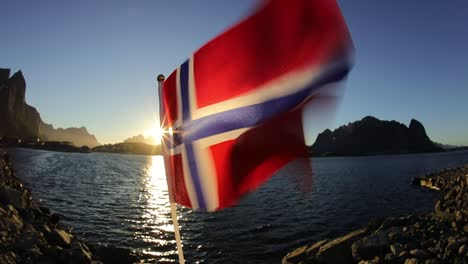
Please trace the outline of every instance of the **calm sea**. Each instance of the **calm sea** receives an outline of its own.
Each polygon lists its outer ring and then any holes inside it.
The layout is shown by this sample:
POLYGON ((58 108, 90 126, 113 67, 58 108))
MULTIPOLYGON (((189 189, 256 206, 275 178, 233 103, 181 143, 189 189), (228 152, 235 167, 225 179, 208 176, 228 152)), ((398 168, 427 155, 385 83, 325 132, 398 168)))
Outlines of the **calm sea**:
MULTIPOLYGON (((179 208, 178 213, 186 259, 188 263, 279 263, 286 253, 301 245, 323 239, 337 236, 358 228, 375 219, 431 210, 438 193, 425 191, 410 185, 412 177, 468 163, 468 151, 448 153, 312 159, 313 176, 308 178, 295 162, 287 166, 257 191, 243 198, 238 206, 215 213, 205 213, 179 208)), ((90 154, 74 154, 23 149, 9 150, 18 174, 41 203, 62 215, 63 222, 74 227, 74 232, 89 241, 128 248, 139 254, 144 261, 158 263, 177 262, 174 237, 162 160, 160 156, 144 156, 94 153, 90 154)))

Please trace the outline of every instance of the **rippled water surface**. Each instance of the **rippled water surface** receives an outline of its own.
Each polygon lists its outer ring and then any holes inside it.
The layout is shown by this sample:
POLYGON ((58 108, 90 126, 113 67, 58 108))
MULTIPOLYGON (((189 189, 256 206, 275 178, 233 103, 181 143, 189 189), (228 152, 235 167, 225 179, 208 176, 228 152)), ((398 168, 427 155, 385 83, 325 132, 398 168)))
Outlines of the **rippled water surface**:
MULTIPOLYGON (((426 211, 431 209, 438 193, 423 190, 409 185, 412 177, 446 168, 468 163, 468 151, 447 153, 388 156, 310 159, 314 175, 308 178, 295 162, 287 166, 256 192, 247 196, 236 207, 213 213, 205 213, 179 208, 178 213, 186 259, 188 263, 280 263, 283 256, 297 246, 324 238, 337 236, 362 226, 372 219, 408 214, 414 211, 426 211)), ((75 233, 94 243, 100 242, 130 249, 141 255, 142 261, 155 263, 176 262, 177 258, 163 165, 162 157, 94 153, 90 154, 64 153, 22 149, 9 150, 18 174, 32 190, 35 197, 48 207, 62 215, 65 223, 73 226, 75 233)))

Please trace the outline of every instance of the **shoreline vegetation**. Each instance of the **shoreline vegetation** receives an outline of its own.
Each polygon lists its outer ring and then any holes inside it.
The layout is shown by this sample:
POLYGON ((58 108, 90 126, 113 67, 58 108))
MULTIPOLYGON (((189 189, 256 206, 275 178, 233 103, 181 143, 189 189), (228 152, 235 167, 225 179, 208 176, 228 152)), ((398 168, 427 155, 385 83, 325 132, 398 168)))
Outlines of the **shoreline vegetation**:
POLYGON ((444 263, 467 263, 468 253, 468 164, 463 167, 443 170, 437 173, 414 178, 413 183, 419 187, 440 192, 440 197, 435 204, 433 212, 388 218, 382 221, 374 221, 360 229, 334 239, 324 240, 298 248, 287 254, 282 260, 282 264, 295 264, 318 263, 322 264, 357 263, 363 264, 378 263, 399 263, 410 264, 423 263, 427 264, 444 263))
POLYGON ((50 209, 42 206, 33 199, 31 192, 16 175, 12 167, 9 157, 6 153, 0 153, 0 263, 4 264, 23 263, 91 263, 95 264, 104 263, 129 263, 138 262, 138 257, 128 249, 118 248, 105 245, 92 245, 80 239, 70 231, 67 227, 60 223, 60 215, 52 213, 50 209))

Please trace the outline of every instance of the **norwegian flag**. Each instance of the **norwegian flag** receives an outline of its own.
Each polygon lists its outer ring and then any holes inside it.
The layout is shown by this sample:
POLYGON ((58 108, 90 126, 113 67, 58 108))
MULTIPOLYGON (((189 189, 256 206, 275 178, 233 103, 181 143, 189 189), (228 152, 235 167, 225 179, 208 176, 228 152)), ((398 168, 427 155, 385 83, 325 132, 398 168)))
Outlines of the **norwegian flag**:
POLYGON ((343 79, 349 71, 352 46, 346 25, 335 0, 265 0, 254 14, 206 44, 196 52, 167 78, 160 91, 161 123, 166 132, 163 141, 164 158, 171 201, 188 207, 210 211, 231 206, 243 195, 256 188, 286 164, 294 159, 307 156, 302 127, 302 107, 330 84, 343 79))

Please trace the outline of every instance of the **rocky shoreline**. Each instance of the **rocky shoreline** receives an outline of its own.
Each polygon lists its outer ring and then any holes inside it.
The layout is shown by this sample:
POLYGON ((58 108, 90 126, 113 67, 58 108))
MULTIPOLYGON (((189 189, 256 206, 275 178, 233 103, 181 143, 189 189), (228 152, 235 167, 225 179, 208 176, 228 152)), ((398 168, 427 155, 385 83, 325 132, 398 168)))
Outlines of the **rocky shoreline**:
POLYGON ((438 263, 468 263, 468 164, 463 167, 445 170, 414 179, 413 184, 441 192, 441 197, 434 206, 434 211, 429 213, 395 218, 389 218, 381 222, 370 223, 365 227, 338 238, 329 240, 325 240, 301 247, 287 254, 282 260, 282 264, 311 263, 400 263, 408 264, 423 263, 427 264, 438 263))
POLYGON ((4 264, 21 263, 92 263, 96 264, 103 263, 129 263, 138 262, 138 258, 130 250, 99 245, 91 245, 78 238, 69 230, 60 223, 60 216, 41 206, 32 198, 31 191, 27 189, 16 175, 9 160, 8 154, 0 153, 0 263, 4 264))

